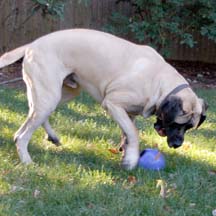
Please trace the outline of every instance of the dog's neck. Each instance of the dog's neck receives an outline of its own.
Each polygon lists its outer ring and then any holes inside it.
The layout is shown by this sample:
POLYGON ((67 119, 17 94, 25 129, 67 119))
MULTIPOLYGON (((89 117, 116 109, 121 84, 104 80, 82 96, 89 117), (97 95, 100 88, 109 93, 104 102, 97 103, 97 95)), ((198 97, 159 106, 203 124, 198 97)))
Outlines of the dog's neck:
POLYGON ((185 83, 183 84, 181 84, 177 86, 164 96, 159 96, 156 104, 152 104, 151 106, 147 107, 145 107, 142 113, 142 116, 143 114, 144 118, 148 118, 149 116, 154 115, 154 114, 159 115, 160 111, 161 104, 162 104, 166 101, 169 96, 178 94, 180 92, 184 89, 186 88, 190 88, 189 84, 185 83))
POLYGON ((168 93, 162 101, 157 109, 155 111, 157 116, 158 115, 160 114, 161 106, 161 105, 165 103, 165 102, 171 95, 175 95, 179 92, 186 88, 190 88, 190 85, 185 83, 180 85, 179 85, 172 90, 172 91, 168 93))

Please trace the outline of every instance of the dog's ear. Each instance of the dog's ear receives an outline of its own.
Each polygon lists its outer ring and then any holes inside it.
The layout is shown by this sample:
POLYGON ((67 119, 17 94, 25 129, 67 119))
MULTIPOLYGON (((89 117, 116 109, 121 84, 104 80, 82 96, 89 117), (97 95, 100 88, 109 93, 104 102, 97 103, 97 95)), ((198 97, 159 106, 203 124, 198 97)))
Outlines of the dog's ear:
POLYGON ((179 97, 171 95, 161 104, 160 111, 160 116, 162 120, 165 125, 168 125, 175 121, 175 117, 176 118, 178 114, 182 112, 182 101, 179 97))
POLYGON ((206 112, 208 108, 208 104, 202 99, 199 98, 199 102, 201 103, 202 107, 202 111, 199 122, 197 126, 197 128, 205 121, 206 117, 206 112))
POLYGON ((208 108, 208 106, 206 102, 202 99, 199 98, 198 100, 198 104, 197 107, 199 107, 199 111, 195 111, 193 115, 193 118, 192 119, 194 127, 197 128, 203 123, 206 118, 206 112, 208 108))

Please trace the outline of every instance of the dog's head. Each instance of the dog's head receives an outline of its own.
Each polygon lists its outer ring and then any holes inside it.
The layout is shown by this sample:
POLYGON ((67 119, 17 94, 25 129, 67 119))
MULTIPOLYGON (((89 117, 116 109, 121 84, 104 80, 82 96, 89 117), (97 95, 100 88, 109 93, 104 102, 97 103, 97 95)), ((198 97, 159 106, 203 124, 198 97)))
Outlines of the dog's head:
POLYGON ((197 98, 194 100, 187 100, 185 105, 183 100, 179 97, 174 95, 170 95, 165 101, 163 101, 157 114, 157 120, 154 127, 160 136, 167 136, 167 140, 169 147, 177 148, 181 146, 184 140, 184 135, 187 130, 194 127, 197 128, 201 125, 206 118, 207 104, 201 99, 197 98))

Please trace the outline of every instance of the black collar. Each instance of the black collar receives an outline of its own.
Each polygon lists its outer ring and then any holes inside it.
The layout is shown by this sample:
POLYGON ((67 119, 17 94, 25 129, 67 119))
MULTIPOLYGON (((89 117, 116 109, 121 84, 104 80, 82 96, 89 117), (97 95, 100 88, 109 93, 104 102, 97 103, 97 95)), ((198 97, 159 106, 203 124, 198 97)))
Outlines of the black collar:
POLYGON ((168 98, 170 95, 175 95, 176 94, 182 90, 186 88, 190 88, 190 85, 188 84, 182 84, 180 85, 175 88, 164 98, 159 107, 156 113, 157 116, 161 115, 160 114, 162 104, 164 104, 164 103, 168 98))

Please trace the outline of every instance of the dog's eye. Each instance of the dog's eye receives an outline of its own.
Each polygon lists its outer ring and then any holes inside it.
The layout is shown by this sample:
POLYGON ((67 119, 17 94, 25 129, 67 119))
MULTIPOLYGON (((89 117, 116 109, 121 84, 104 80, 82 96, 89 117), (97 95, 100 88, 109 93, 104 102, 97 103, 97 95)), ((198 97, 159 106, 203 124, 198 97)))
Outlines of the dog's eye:
POLYGON ((177 129, 180 129, 185 128, 185 130, 189 130, 189 129, 193 128, 193 124, 192 123, 182 124, 174 123, 170 126, 177 129))

